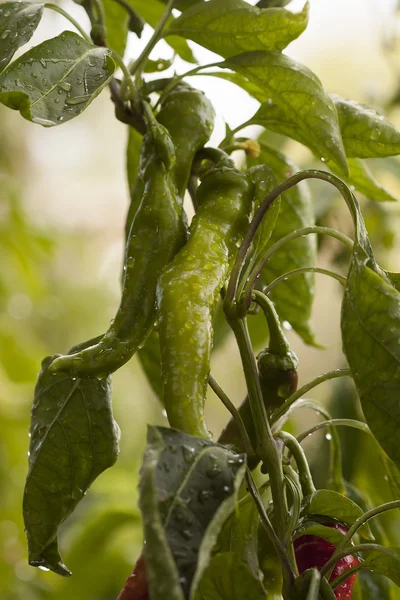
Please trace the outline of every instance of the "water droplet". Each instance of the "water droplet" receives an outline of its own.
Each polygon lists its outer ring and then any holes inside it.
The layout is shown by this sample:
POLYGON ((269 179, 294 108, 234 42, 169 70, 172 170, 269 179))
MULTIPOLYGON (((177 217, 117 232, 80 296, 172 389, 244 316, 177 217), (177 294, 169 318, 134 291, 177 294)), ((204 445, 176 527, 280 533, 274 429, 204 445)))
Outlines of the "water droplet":
POLYGON ((185 540, 190 540, 192 537, 192 532, 189 530, 185 529, 181 531, 181 533, 185 540))
POLYGON ((7 18, 9 17, 11 13, 9 12, 11 11, 5 11, 4 13, 4 17, 7 18))
POLYGON ((1 36, 1 39, 5 39, 10 35, 11 31, 12 30, 5 30, 1 36))
POLYGON ((69 92, 71 90, 72 86, 69 82, 60 82, 58 85, 58 87, 67 92, 69 92))
POLYGON ((65 101, 67 105, 73 106, 74 105, 80 104, 85 102, 88 100, 88 96, 78 96, 74 97, 67 97, 65 101))
POLYGON ((328 432, 325 436, 326 440, 331 441, 332 439, 332 435, 329 433, 328 432))
POLYGON ((182 450, 183 456, 186 463, 191 463, 195 455, 195 451, 194 448, 191 447, 186 445, 183 445, 182 450))
POLYGON ((201 504, 203 504, 208 500, 213 498, 214 496, 213 492, 210 490, 201 490, 198 494, 198 499, 201 504))
POLYGON ((54 103, 58 104, 60 101, 60 99, 59 98, 55 98, 54 101, 54 103))
POLYGON ((167 418, 167 411, 164 409, 162 409, 162 416, 166 418, 167 418))
POLYGON ((39 569, 47 572, 51 570, 50 569, 46 567, 42 566, 44 565, 39 565, 38 567, 39 569))
POLYGON ((34 79, 37 79, 38 75, 37 74, 33 72, 32 74, 31 74, 34 79))
POLYGON ((44 59, 40 59, 40 63, 42 67, 46 69, 47 68, 47 64, 45 60, 44 59))
POLYGON ((42 84, 43 86, 47 86, 47 79, 45 78, 42 79, 42 84))

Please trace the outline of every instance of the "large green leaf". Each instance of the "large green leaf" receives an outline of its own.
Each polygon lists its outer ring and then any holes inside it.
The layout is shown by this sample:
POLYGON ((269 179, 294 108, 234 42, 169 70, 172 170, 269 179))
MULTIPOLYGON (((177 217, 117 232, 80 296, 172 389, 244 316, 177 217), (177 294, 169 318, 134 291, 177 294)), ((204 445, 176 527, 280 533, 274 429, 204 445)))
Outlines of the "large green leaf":
POLYGON ((33 122, 46 126, 52 126, 67 122, 81 113, 104 88, 114 73, 115 65, 109 54, 110 50, 92 45, 76 34, 68 31, 33 48, 12 63, 0 76, 0 102, 13 109, 19 110, 23 117, 33 122))
MULTIPOLYGON (((322 489, 316 491, 311 495, 304 498, 302 506, 302 516, 308 515, 313 516, 317 515, 336 519, 350 527, 363 513, 362 509, 354 502, 347 497, 337 492, 330 490, 322 489)), ((357 531, 364 537, 368 539, 372 537, 367 523, 357 531)))
POLYGON ((400 586, 400 548, 390 548, 390 555, 382 553, 378 551, 373 551, 368 554, 362 564, 362 569, 367 569, 385 576, 393 581, 398 586, 400 586))
MULTIPOLYGON (((315 344, 315 340, 310 323, 314 291, 314 274, 306 273, 291 278, 281 283, 271 291, 270 296, 274 302, 278 313, 282 320, 287 320, 307 344, 315 344)), ((282 194, 279 215, 270 239, 268 246, 272 245, 282 237, 297 229, 315 224, 313 206, 307 182, 301 183, 282 194)), ((312 236, 304 236, 293 241, 283 247, 271 257, 264 268, 261 276, 264 283, 268 284, 281 275, 296 268, 315 265, 317 260, 316 239, 312 236)), ((280 182, 294 174, 298 170, 285 156, 268 146, 260 138, 261 152, 259 158, 252 160, 248 159, 249 164, 256 162, 265 164, 272 168, 280 182)))
POLYGON ((242 77, 237 79, 236 84, 246 86, 246 80, 257 86, 266 96, 266 100, 251 121, 265 126, 266 118, 264 113, 268 113, 270 107, 278 106, 278 112, 283 116, 276 120, 277 125, 275 130, 290 136, 311 147, 316 154, 325 159, 333 160, 345 175, 348 170, 335 107, 330 97, 326 94, 318 77, 306 67, 277 52, 265 52, 257 51, 244 53, 226 60, 219 66, 228 68, 239 73, 242 77))
POLYGON ((32 566, 44 566, 61 575, 70 575, 69 571, 62 562, 58 549, 57 534, 59 526, 71 513, 86 493, 87 489, 100 473, 114 464, 118 454, 119 429, 112 416, 110 380, 86 379, 77 379, 65 374, 53 374, 47 369, 56 356, 45 358, 37 383, 32 411, 30 432, 29 469, 25 487, 23 505, 25 527, 28 539, 29 561, 32 566))
POLYGON ((176 430, 158 427, 148 427, 148 445, 143 462, 140 486, 140 506, 143 516, 146 543, 145 552, 149 575, 150 594, 153 600, 192 598, 202 575, 209 562, 210 554, 222 526, 234 509, 238 490, 244 476, 245 464, 244 458, 233 453, 226 449, 207 440, 187 435, 176 430))
POLYGON ((16 51, 30 40, 40 21, 43 13, 43 4, 33 4, 29 2, 5 2, 0 5, 0 71, 2 71, 11 60, 16 51))
POLYGON ((310 520, 306 520, 297 528, 294 535, 294 539, 307 535, 315 536, 330 542, 336 546, 343 540, 344 534, 338 530, 332 527, 328 527, 316 521, 310 520))
POLYGON ((252 6, 242 0, 211 0, 196 4, 187 10, 171 24, 165 35, 172 33, 189 39, 226 58, 230 57, 245 51, 260 50, 282 50, 305 30, 308 21, 309 6, 307 2, 299 14, 294 14, 282 8, 262 9, 252 6))
POLYGON ((391 459, 400 466, 400 447, 398 441, 398 430, 400 423, 400 342, 400 294, 383 276, 370 268, 366 254, 357 245, 353 254, 342 306, 341 326, 343 346, 360 398, 363 410, 368 424, 379 443, 391 459))
POLYGON ((194 598, 196 600, 265 600, 266 593, 259 579, 255 577, 243 561, 241 560, 240 555, 233 552, 224 552, 216 556, 212 559, 201 580, 194 598))
MULTIPOLYGON (((344 178, 347 183, 370 199, 381 202, 395 202, 399 200, 382 186, 368 167, 365 161, 357 158, 348 158, 349 176, 344 178)), ((333 172, 338 172, 336 167, 330 163, 329 166, 333 172)))
POLYGON ((385 157, 393 155, 400 154, 400 131, 382 115, 370 108, 354 101, 347 100, 337 95, 330 95, 338 112, 339 121, 343 142, 347 157, 357 157, 361 158, 376 157, 385 157))
POLYGON ((393 600, 391 592, 391 584, 384 576, 378 573, 374 573, 367 571, 359 571, 357 578, 361 593, 360 596, 361 600, 393 600))

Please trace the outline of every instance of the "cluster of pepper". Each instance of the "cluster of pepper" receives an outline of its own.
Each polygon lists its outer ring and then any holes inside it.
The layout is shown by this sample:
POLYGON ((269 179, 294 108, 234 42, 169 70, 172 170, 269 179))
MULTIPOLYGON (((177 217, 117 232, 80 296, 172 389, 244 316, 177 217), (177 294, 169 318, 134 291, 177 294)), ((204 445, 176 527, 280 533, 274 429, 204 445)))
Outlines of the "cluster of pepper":
MULTIPOLYGON (((141 147, 139 173, 131 190, 131 201, 126 224, 127 235, 121 301, 116 316, 105 334, 86 343, 82 349, 55 359, 49 368, 52 372, 66 371, 75 376, 104 378, 118 369, 144 346, 160 354, 161 370, 160 391, 171 426, 192 435, 205 438, 210 437, 203 414, 205 396, 210 374, 210 356, 213 343, 213 321, 219 300, 255 208, 276 184, 271 168, 263 165, 240 172, 224 151, 205 148, 214 127, 214 110, 205 94, 181 82, 163 96, 157 117, 145 99, 141 103, 146 130, 141 147), (190 186, 196 212, 188 229, 183 205, 184 193, 190 186)), ((260 385, 268 415, 297 389, 297 358, 291 350, 282 330, 273 304, 264 298, 261 307, 267 320, 270 338, 268 348, 257 357, 260 385)), ((120 600, 148 598, 144 561, 140 558, 121 595, 120 600)), ((296 548, 299 570, 322 566, 329 558, 327 551, 323 563, 318 556, 325 542, 315 543, 304 539, 296 548), (306 547, 307 561, 303 560, 306 547)), ((260 460, 257 453, 245 448, 236 422, 232 417, 218 440, 240 452, 247 450, 249 467, 254 468, 260 460)), ((251 408, 247 397, 238 410, 252 443, 256 438, 251 408)), ((354 580, 336 590, 336 598, 349 598, 354 580)), ((265 245, 274 225, 264 227, 266 239, 260 242, 265 245)))

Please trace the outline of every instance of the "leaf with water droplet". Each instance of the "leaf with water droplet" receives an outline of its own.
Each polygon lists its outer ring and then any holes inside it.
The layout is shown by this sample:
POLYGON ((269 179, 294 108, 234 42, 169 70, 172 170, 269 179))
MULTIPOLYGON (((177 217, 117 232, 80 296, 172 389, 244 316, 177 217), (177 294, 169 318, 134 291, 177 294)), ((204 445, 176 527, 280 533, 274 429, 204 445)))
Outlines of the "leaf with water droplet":
POLYGON ((33 48, 13 62, 0 76, 0 102, 11 108, 19 111, 23 117, 33 122, 46 126, 54 126, 68 121, 83 112, 104 88, 110 80, 115 70, 115 65, 110 55, 110 49, 96 47, 73 32, 66 32, 33 48), (37 76, 35 87, 31 86, 29 80, 33 73, 37 76), (15 81, 17 72, 22 85, 16 89, 15 81))
POLYGON ((35 4, 27 2, 5 2, 0 5, 0 72, 5 68, 12 58, 16 51, 30 40, 40 22, 43 12, 43 4, 35 4))
POLYGON ((332 160, 344 175, 348 170, 337 114, 333 101, 324 90, 318 77, 306 67, 277 52, 247 52, 224 61, 220 66, 236 71, 232 76, 228 73, 224 74, 225 78, 229 79, 246 90, 258 100, 263 103, 247 124, 259 124, 272 131, 293 138, 311 149, 316 156, 332 160))
POLYGON ((143 461, 140 484, 140 506, 144 521, 145 553, 149 576, 150 593, 153 600, 192 598, 201 576, 209 561, 211 551, 224 522, 234 510, 238 491, 244 475, 245 463, 243 457, 235 454, 211 441, 188 435, 176 430, 159 427, 148 427, 148 444, 143 461), (170 469, 165 469, 167 463, 170 469))
POLYGON ((226 58, 236 55, 244 51, 257 50, 281 51, 304 31, 308 23, 309 3, 305 3, 303 10, 296 14, 282 8, 262 9, 250 5, 242 0, 212 0, 207 3, 199 2, 186 10, 172 23, 165 35, 178 35, 191 40, 216 53, 226 58))
POLYGON ((44 359, 36 387, 31 419, 29 468, 24 492, 23 507, 24 519, 28 542, 30 565, 48 568, 61 575, 70 575, 69 571, 63 563, 58 550, 57 531, 62 522, 71 514, 90 486, 100 473, 114 464, 118 454, 119 429, 112 416, 111 401, 111 381, 94 379, 72 379, 68 374, 50 374, 48 368, 55 356, 44 359))
POLYGON ((344 178, 338 171, 334 164, 330 162, 328 164, 329 168, 335 173, 339 174, 348 184, 372 200, 380 202, 397 202, 398 198, 391 194, 386 188, 381 185, 367 165, 366 161, 356 158, 348 158, 349 176, 344 178))

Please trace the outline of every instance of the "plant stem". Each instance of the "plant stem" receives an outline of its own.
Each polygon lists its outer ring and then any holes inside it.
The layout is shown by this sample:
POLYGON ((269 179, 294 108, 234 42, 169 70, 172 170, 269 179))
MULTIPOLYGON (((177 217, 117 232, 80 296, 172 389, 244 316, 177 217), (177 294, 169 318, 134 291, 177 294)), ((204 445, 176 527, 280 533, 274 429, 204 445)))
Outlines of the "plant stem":
POLYGON ((175 77, 165 86, 164 85, 163 91, 156 103, 155 108, 157 108, 162 101, 164 97, 186 77, 193 76, 197 74, 202 74, 199 72, 204 69, 213 67, 218 66, 220 62, 216 63, 212 63, 204 65, 200 65, 180 75, 175 77))
POLYGON ((293 456, 295 460, 298 469, 300 482, 302 488, 303 496, 309 496, 315 492, 315 488, 309 466, 304 452, 296 438, 287 432, 281 431, 276 436, 282 439, 285 445, 293 456))
POLYGON ((131 76, 122 58, 118 53, 111 49, 111 54, 116 63, 123 73, 128 87, 130 91, 130 99, 137 110, 139 110, 140 103, 138 93, 135 86, 131 76))
POLYGON ((96 22, 101 25, 105 25, 105 13, 104 8, 102 2, 102 0, 92 0, 97 12, 97 20, 96 22))
POLYGON ((235 264, 231 274, 228 290, 228 298, 231 303, 234 299, 241 270, 243 264, 250 247, 256 231, 267 210, 280 195, 303 180, 312 178, 321 179, 330 183, 338 189, 344 198, 352 215, 353 220, 356 222, 357 218, 354 200, 350 190, 344 182, 339 178, 331 173, 318 170, 311 169, 297 173, 274 188, 265 198, 255 215, 239 250, 235 264))
POLYGON ((59 6, 51 3, 44 3, 44 7, 52 10, 62 15, 73 25, 86 41, 92 45, 93 43, 90 37, 83 29, 75 19, 59 6))
POLYGON ((281 238, 271 246, 266 248, 260 255, 256 262, 248 280, 244 288, 244 297, 245 305, 249 306, 251 301, 251 297, 256 281, 269 258, 283 246, 293 240, 306 235, 313 234, 328 235, 342 242, 352 251, 353 246, 353 242, 348 236, 331 228, 316 226, 311 226, 299 229, 281 238))
POLYGON ((300 274, 311 272, 324 274, 332 278, 337 280, 341 285, 345 286, 347 281, 346 277, 326 269, 321 268, 317 267, 303 267, 288 272, 280 276, 271 282, 263 291, 265 295, 268 295, 272 290, 277 285, 283 281, 285 281, 291 277, 300 274))
POLYGON ((274 439, 270 428, 259 382, 258 373, 249 335, 245 319, 234 318, 227 314, 227 319, 235 335, 241 356, 256 435, 256 453, 265 465, 268 472, 271 485, 271 490, 279 539, 285 539, 288 517, 287 501, 284 486, 284 479, 280 451, 274 439))
POLYGON ((336 550, 335 552, 329 560, 320 570, 321 576, 325 576, 336 564, 341 558, 361 552, 372 551, 377 551, 390 556, 393 556, 392 550, 383 546, 379 544, 370 543, 366 543, 353 546, 349 546, 340 551, 336 550))
POLYGON ((247 467, 246 474, 246 480, 250 494, 251 494, 259 512, 260 519, 281 561, 283 573, 285 574, 285 578, 290 588, 293 583, 294 579, 294 572, 290 564, 284 547, 277 535, 265 510, 256 485, 249 469, 247 467))
MULTIPOLYGON (((341 549, 345 547, 351 540, 353 536, 361 526, 371 519, 378 515, 388 511, 400 508, 400 500, 389 502, 374 508, 368 511, 359 517, 350 528, 339 545, 337 547, 334 553, 331 558, 331 561, 336 560, 332 563, 334 565, 338 559, 341 549)), ((329 566, 329 569, 326 564, 322 570, 326 572, 330 569, 332 565, 329 566)))
POLYGON ((235 421, 245 449, 246 454, 252 455, 254 451, 246 429, 242 419, 239 412, 229 398, 225 393, 213 376, 210 373, 208 382, 210 386, 222 402, 227 409, 231 414, 235 421))
POLYGON ((131 75, 137 75, 141 70, 145 62, 149 56, 151 52, 161 38, 162 31, 169 18, 172 11, 175 0, 169 0, 165 10, 163 14, 157 24, 154 30, 153 34, 151 38, 136 61, 133 64, 130 69, 131 75))
POLYGON ((271 419, 271 425, 275 424, 286 412, 294 403, 297 400, 303 395, 315 387, 324 382, 330 380, 337 378, 351 375, 350 369, 346 368, 347 369, 336 369, 325 373, 318 376, 310 382, 301 387, 284 402, 283 405, 274 412, 271 419))
POLYGON ((356 429, 360 430, 372 436, 373 435, 367 424, 357 420, 349 419, 329 419, 321 422, 297 436, 297 441, 300 443, 307 437, 318 430, 325 427, 339 426, 343 426, 352 427, 356 429))

